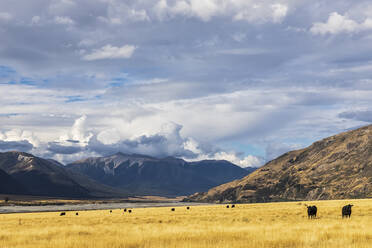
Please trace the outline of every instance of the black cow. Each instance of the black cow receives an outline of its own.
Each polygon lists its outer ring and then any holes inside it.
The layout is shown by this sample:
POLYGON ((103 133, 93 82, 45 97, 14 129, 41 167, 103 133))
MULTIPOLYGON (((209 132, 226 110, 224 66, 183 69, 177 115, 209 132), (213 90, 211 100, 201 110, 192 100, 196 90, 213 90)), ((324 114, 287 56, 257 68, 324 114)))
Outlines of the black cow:
POLYGON ((235 208, 235 207, 234 203, 231 207, 231 208, 235 208))
POLYGON ((76 212, 76 216, 80 215, 78 214, 80 213, 76 212))
POLYGON ((65 212, 61 212, 60 215, 61 216, 65 216, 67 214, 65 212))
POLYGON ((344 206, 342 209, 342 218, 350 218, 352 211, 352 209, 351 209, 353 205, 347 204, 349 205, 344 206))
POLYGON ((317 208, 314 204, 314 206, 307 206, 306 204, 308 216, 309 220, 310 219, 316 218, 317 212, 317 208))
POLYGON ((227 205, 226 208, 229 208, 229 205, 227 205))
POLYGON ((172 208, 171 211, 175 211, 175 208, 172 208))
POLYGON ((110 210, 110 213, 112 213, 112 210, 110 210))
POLYGON ((128 210, 128 213, 132 213, 132 210, 128 210))
POLYGON ((190 207, 187 207, 187 210, 190 210, 190 207))
POLYGON ((127 209, 125 207, 124 212, 127 212, 127 209))

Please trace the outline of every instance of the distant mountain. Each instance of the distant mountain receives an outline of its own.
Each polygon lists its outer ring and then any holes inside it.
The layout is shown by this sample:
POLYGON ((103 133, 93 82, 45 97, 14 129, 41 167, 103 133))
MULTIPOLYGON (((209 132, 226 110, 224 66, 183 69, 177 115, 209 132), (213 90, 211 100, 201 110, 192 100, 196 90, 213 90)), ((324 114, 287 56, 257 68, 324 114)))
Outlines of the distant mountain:
POLYGON ((66 166, 69 170, 83 174, 100 183, 127 191, 137 195, 155 195, 170 196, 185 195, 208 189, 227 182, 246 176, 249 172, 227 161, 208 160, 197 162, 187 162, 183 160, 172 157, 162 158, 161 159, 143 155, 135 154, 130 155, 122 153, 118 153, 111 156, 105 157, 89 158, 72 163, 66 166))
POLYGON ((258 169, 257 167, 245 167, 244 169, 248 171, 249 173, 250 174, 254 172, 254 171, 258 169))
POLYGON ((353 198, 367 198, 372 197, 372 125, 340 134, 316 142, 307 148, 286 153, 276 159, 271 161, 251 174, 241 179, 211 189, 207 192, 201 193, 197 193, 185 199, 187 201, 216 202, 256 202, 298 200, 338 199, 353 198))
POLYGON ((10 194, 14 193, 44 196, 67 197, 85 198, 99 196, 103 196, 118 195, 118 190, 115 190, 100 184, 82 175, 67 170, 57 162, 44 159, 22 152, 6 152, 4 153, 0 153, 0 176, 9 183, 0 183, 0 192, 10 194), (13 187, 19 190, 13 190, 13 187))

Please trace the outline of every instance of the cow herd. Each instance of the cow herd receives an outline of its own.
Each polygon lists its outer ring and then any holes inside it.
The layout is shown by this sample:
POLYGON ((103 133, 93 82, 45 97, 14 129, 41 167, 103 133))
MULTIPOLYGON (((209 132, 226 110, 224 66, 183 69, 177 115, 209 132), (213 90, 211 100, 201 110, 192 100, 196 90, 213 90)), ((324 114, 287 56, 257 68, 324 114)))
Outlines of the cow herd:
MULTIPOLYGON (((308 219, 315 219, 317 215, 317 208, 315 205, 311 206, 309 206, 305 204, 305 205, 307 208, 308 219)), ((354 206, 350 204, 343 206, 342 211, 342 218, 349 218, 351 217, 352 209, 350 209, 354 206)), ((130 209, 124 208, 123 211, 124 212, 132 213, 132 210, 130 209)), ((65 216, 66 214, 66 212, 62 212, 61 211, 60 216, 65 216)), ((235 205, 233 204, 232 203, 231 208, 235 208, 235 205)), ((175 212, 175 208, 171 208, 171 211, 175 212)), ((186 210, 190 210, 190 208, 191 207, 187 206, 186 210)), ((230 205, 227 205, 226 208, 230 208, 230 205)), ((75 215, 78 216, 79 214, 77 211, 75 215)), ((110 210, 110 213, 112 213, 112 210, 110 210)))
MULTIPOLYGON (((305 204, 306 208, 307 206, 307 211, 308 217, 309 219, 313 219, 316 218, 317 212, 317 207, 315 205, 311 206, 309 206, 305 204)), ((351 209, 353 205, 349 204, 344 206, 343 205, 342 212, 342 218, 350 218, 351 216, 352 211, 351 209)))

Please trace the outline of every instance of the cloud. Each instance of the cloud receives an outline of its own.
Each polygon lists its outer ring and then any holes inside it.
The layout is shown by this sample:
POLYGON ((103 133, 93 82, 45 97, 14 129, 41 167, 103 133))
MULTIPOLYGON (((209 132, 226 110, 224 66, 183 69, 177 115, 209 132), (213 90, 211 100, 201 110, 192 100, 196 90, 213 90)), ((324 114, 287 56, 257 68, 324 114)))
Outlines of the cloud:
POLYGON ((286 17, 288 10, 288 6, 281 4, 273 4, 274 5, 271 5, 273 18, 273 22, 276 23, 282 22, 282 20, 286 17))
POLYGON ((300 146, 302 145, 296 144, 277 143, 273 142, 275 143, 270 143, 266 148, 266 161, 269 161, 274 159, 285 153, 293 150, 297 150, 303 147, 300 146))
POLYGON ((255 168, 262 166, 265 162, 264 158, 256 156, 250 155, 246 156, 238 155, 237 153, 233 152, 228 152, 222 151, 214 154, 199 154, 199 156, 194 159, 193 159, 189 161, 208 160, 225 160, 235 164, 243 168, 252 167, 257 167, 255 168))
POLYGON ((20 151, 27 152, 33 149, 33 145, 28 141, 27 140, 17 141, 6 141, 0 140, 0 150, 3 151, 10 151, 15 150, 20 151))
POLYGON ((7 21, 5 22, 12 20, 13 18, 13 17, 10 13, 4 12, 0 12, 0 21, 7 21))
POLYGON ((288 149, 266 149, 270 144, 309 145, 314 141, 366 123, 369 113, 352 115, 340 114, 351 110, 369 111, 372 103, 371 64, 372 37, 369 26, 372 4, 367 1, 333 1, 326 4, 322 1, 265 0, 261 1, 245 0, 150 0, 146 1, 94 0, 39 0, 27 1, 1 0, 1 11, 8 21, 0 20, 0 123, 4 141, 17 141, 28 140, 33 146, 31 152, 67 161, 123 149, 130 151, 157 155, 178 154, 190 159, 203 158, 227 158, 241 164, 258 164, 257 160, 271 158, 288 149), (120 53, 125 44, 139 49, 120 53), (172 129, 163 126, 168 123, 177 123, 172 129), (195 140, 194 148, 188 144, 195 140), (84 114, 89 117, 80 119, 84 114))
POLYGON ((334 12, 330 14, 328 19, 326 23, 322 23, 320 22, 314 23, 310 30, 313 34, 325 35, 329 33, 329 34, 350 33, 356 33, 367 30, 371 30, 372 28, 372 20, 371 18, 367 18, 361 23, 359 23, 351 19, 347 16, 345 16, 341 15, 336 12, 334 12))
POLYGON ((160 20, 173 19, 180 15, 189 18, 197 18, 205 22, 210 22, 213 18, 228 17, 234 20, 243 21, 254 23, 268 23, 266 22, 279 23, 287 16, 288 6, 283 3, 270 3, 271 1, 259 3, 256 3, 252 1, 231 1, 209 0, 190 0, 174 1, 160 0, 154 7, 155 12, 160 20))
POLYGON ((39 23, 41 19, 40 16, 33 16, 31 20, 31 24, 38 24, 39 23))
POLYGON ((71 129, 70 134, 67 140, 67 141, 71 141, 72 140, 77 141, 81 143, 87 143, 93 135, 92 133, 87 133, 86 130, 86 120, 87 118, 85 114, 76 120, 75 120, 75 121, 71 129))
POLYGON ((77 146, 70 146, 62 145, 57 142, 49 142, 48 144, 47 151, 51 152, 53 154, 61 154, 66 155, 78 153, 82 152, 84 149, 83 147, 77 146))
POLYGON ((68 25, 73 25, 75 23, 70 17, 66 16, 56 16, 55 19, 54 19, 57 24, 68 25))
MULTIPOLYGON (((110 155, 118 152, 143 154, 158 157, 163 157, 172 156, 191 161, 210 159, 217 160, 227 160, 242 167, 257 167, 262 165, 264 161, 263 158, 250 155, 244 156, 233 151, 226 151, 213 145, 196 141, 194 138, 181 136, 182 126, 174 123, 169 123, 163 124, 160 130, 153 134, 149 135, 144 134, 130 138, 126 138, 120 137, 120 133, 116 133, 117 137, 109 142, 110 136, 102 135, 106 131, 98 132, 93 132, 86 127, 87 116, 82 116, 76 119, 67 135, 63 135, 56 141, 52 141, 45 143, 39 143, 34 147, 27 139, 19 141, 4 141, 0 145, 0 149, 5 150, 14 150, 31 151, 38 155, 53 158, 62 162, 71 162, 76 159, 89 156, 101 156, 110 155)), ((6 136, 0 136, 0 139, 5 138, 17 137, 21 136, 18 130, 13 135, 9 131, 6 136)))
POLYGON ((252 22, 258 22, 262 23, 269 22, 278 23, 282 22, 285 17, 287 16, 288 8, 286 5, 277 3, 278 4, 267 5, 263 4, 251 4, 252 7, 244 6, 240 6, 238 7, 243 7, 235 14, 234 19, 235 20, 242 20, 252 22))
POLYGON ((345 119, 349 119, 361 121, 365 122, 372 123, 372 110, 363 110, 365 111, 360 110, 358 111, 346 111, 339 114, 338 117, 345 119))
POLYGON ((126 59, 131 58, 134 52, 137 48, 136 46, 130 45, 125 45, 121 47, 116 47, 109 44, 99 49, 93 50, 93 52, 89 54, 87 54, 83 56, 83 60, 90 61, 106 59, 126 59))

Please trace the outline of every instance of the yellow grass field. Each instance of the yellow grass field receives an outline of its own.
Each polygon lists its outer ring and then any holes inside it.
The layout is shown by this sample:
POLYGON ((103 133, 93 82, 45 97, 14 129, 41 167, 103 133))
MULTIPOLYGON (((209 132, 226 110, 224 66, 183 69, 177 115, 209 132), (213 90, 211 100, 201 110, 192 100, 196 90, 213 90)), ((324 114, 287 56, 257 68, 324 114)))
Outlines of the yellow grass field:
POLYGON ((41 248, 45 247, 62 248, 102 248, 171 247, 249 247, 372 247, 372 200, 334 201, 307 202, 307 204, 316 204, 318 208, 318 218, 314 220, 307 220, 305 202, 253 204, 238 205, 233 209, 228 209, 223 205, 202 206, 192 207, 189 211, 184 207, 176 207, 173 213, 170 207, 156 208, 133 209, 131 214, 125 213, 121 210, 115 210, 110 214, 109 210, 91 211, 80 211, 79 216, 75 216, 75 212, 66 212, 66 216, 60 216, 57 212, 43 213, 15 214, 6 214, 0 215, 0 248, 41 248), (341 219, 341 207, 349 203, 354 203, 352 219, 341 219))

